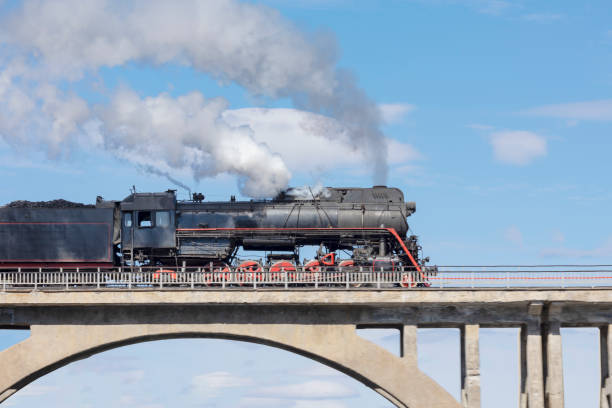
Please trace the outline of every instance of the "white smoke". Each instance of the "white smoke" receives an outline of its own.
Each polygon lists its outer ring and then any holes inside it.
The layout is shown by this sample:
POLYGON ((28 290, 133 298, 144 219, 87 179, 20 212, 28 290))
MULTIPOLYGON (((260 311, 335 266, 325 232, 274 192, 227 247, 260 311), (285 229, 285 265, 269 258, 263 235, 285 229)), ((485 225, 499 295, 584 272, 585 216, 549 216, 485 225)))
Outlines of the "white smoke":
POLYGON ((296 200, 313 200, 323 198, 327 198, 331 197, 331 190, 318 182, 315 186, 308 186, 292 187, 286 190, 285 194, 296 200))
POLYGON ((161 157, 170 168, 179 169, 190 168, 196 179, 226 173, 238 175, 243 194, 257 198, 268 197, 288 185, 291 175, 281 158, 270 151, 267 146, 254 141, 249 127, 231 127, 220 116, 228 104, 221 98, 206 100, 200 93, 194 92, 175 99, 163 94, 157 97, 141 98, 133 92, 123 90, 115 96, 109 106, 100 108, 99 115, 102 120, 101 132, 105 135, 106 148, 121 157, 144 166, 154 166, 161 157))
POLYGON ((285 164, 264 145, 255 142, 248 129, 231 127, 219 115, 226 102, 216 99, 206 100, 196 93, 174 98, 164 94, 144 99, 129 91, 119 91, 108 106, 93 108, 76 95, 61 91, 61 83, 70 83, 96 73, 100 68, 121 66, 133 61, 155 65, 174 63, 185 65, 223 81, 234 82, 247 89, 252 95, 291 99, 297 107, 335 117, 347 130, 353 148, 365 154, 374 171, 374 183, 384 184, 386 176, 386 141, 379 129, 380 111, 358 86, 350 74, 336 69, 336 45, 331 38, 303 33, 272 8, 231 0, 169 2, 161 0, 57 0, 51 1, 27 0, 0 22, 0 135, 10 144, 17 146, 42 144, 53 156, 62 155, 84 136, 92 138, 120 156, 139 163, 145 162, 162 170, 190 167, 196 179, 226 172, 238 175, 244 193, 253 196, 271 195, 287 185, 290 175, 285 164), (92 121, 100 122, 99 132, 93 130, 92 121))

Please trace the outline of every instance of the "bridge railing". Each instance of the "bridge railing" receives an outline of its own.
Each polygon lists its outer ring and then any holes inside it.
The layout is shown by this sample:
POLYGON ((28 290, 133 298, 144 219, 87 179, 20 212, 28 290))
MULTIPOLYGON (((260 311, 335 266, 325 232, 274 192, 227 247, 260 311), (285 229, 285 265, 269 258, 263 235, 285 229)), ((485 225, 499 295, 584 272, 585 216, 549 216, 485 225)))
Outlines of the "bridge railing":
POLYGON ((550 287, 556 288, 585 287, 612 287, 612 265, 503 266, 449 266, 425 267, 421 273, 411 268, 385 267, 336 267, 311 269, 295 268, 266 268, 248 271, 228 267, 211 265, 207 267, 64 268, 0 268, 0 291, 29 289, 40 290, 50 289, 63 290, 88 289, 143 289, 148 288, 161 289, 168 288, 215 289, 248 288, 258 289, 273 288, 308 288, 325 289, 342 288, 346 289, 359 288, 375 289, 400 288, 527 288, 550 287))

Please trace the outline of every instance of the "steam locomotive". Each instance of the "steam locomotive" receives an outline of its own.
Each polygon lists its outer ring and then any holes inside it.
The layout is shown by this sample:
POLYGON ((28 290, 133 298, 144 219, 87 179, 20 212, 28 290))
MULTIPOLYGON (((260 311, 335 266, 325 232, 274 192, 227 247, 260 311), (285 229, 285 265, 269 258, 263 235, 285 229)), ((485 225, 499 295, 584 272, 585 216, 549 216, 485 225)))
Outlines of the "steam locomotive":
POLYGON ((160 266, 187 266, 210 265, 238 268, 259 268, 262 263, 271 268, 307 268, 345 266, 408 267, 420 271, 427 259, 423 259, 416 236, 408 234, 409 228, 406 218, 415 212, 415 203, 405 201, 400 189, 381 186, 369 188, 327 188, 316 190, 289 189, 270 200, 236 201, 233 196, 229 201, 213 202, 205 201, 203 195, 196 193, 190 200, 178 201, 175 189, 157 193, 133 193, 121 201, 107 201, 98 196, 95 205, 87 205, 58 200, 51 202, 14 202, 0 208, 0 268, 49 267, 78 267, 83 268, 143 265, 160 266), (263 252, 265 259, 240 259, 239 250, 263 252), (312 259, 300 262, 300 249, 309 246, 317 249, 312 259))

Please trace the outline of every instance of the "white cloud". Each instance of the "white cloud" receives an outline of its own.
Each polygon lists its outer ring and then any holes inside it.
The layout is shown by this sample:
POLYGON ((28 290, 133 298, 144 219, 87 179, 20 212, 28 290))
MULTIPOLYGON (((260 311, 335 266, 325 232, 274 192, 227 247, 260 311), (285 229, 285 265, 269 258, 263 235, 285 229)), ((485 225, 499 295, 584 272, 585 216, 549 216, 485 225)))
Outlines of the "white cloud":
POLYGON ((39 396, 54 393, 59 390, 59 386, 46 385, 34 384, 30 384, 25 387, 17 392, 14 397, 26 397, 39 396))
POLYGON ((565 236, 561 231, 555 230, 557 231, 553 231, 552 238, 553 241, 558 243, 562 243, 565 242, 565 236))
POLYGON ((486 14, 496 15, 500 15, 511 7, 512 3, 502 0, 469 0, 478 10, 480 12, 486 14))
POLYGON ((254 396, 258 396, 285 399, 322 399, 345 398, 357 395, 354 390, 347 386, 336 382, 316 380, 301 383, 273 386, 267 386, 261 387, 254 391, 254 396))
POLYGON ((119 398, 118 403, 120 407, 139 408, 164 408, 164 404, 154 403, 142 402, 139 398, 133 395, 123 395, 119 398))
POLYGON ((208 398, 215 397, 220 389, 231 388, 237 388, 251 386, 253 383, 252 379, 234 375, 228 372, 222 371, 217 371, 196 376, 192 378, 190 386, 191 391, 202 398, 208 398))
POLYGON ((489 131, 494 129, 494 126, 483 124, 473 123, 475 124, 472 124, 468 125, 468 127, 476 130, 489 131))
MULTIPOLYGON (((226 110, 222 115, 223 119, 233 127, 248 126, 253 132, 253 137, 257 142, 265 144, 273 151, 279 154, 292 172, 320 172, 333 168, 347 166, 357 166, 361 167, 366 157, 348 136, 348 130, 338 121, 329 117, 300 110, 284 108, 273 109, 261 108, 244 108, 246 109, 226 110)), ((393 139, 386 139, 387 149, 387 161, 392 164, 400 164, 420 158, 420 154, 414 147, 393 139)))
POLYGON ((612 235, 600 246, 590 249, 578 249, 561 247, 553 248, 546 248, 540 251, 540 255, 544 257, 552 257, 575 258, 609 258, 612 254, 612 235))
POLYGON ((311 401, 313 400, 297 400, 291 408, 346 408, 347 405, 339 401, 327 400, 311 401))
POLYGON ((546 23, 560 20, 564 18, 563 14, 551 13, 530 13, 532 14, 527 14, 521 17, 525 20, 533 22, 542 23, 546 23))
POLYGON ((416 108, 416 106, 411 104, 399 103, 393 104, 383 104, 379 105, 379 109, 381 113, 383 121, 388 124, 398 123, 409 113, 413 112, 416 108))
POLYGON ((502 15, 517 4, 504 0, 417 0, 426 4, 440 4, 461 5, 472 9, 480 13, 496 16, 502 15))
POLYGON ((286 407, 286 400, 282 399, 275 398, 255 397, 244 397, 240 399, 239 408, 256 408, 263 407, 267 408, 276 407, 286 407))
POLYGON ((547 105, 528 109, 524 113, 532 116, 551 117, 572 120, 612 121, 612 99, 606 100, 599 100, 560 104, 547 105))
POLYGON ((343 374, 337 370, 327 366, 320 364, 312 367, 308 369, 296 372, 295 374, 299 375, 317 377, 334 377, 343 376, 343 374))
POLYGON ((127 384, 131 384, 139 382, 145 377, 145 371, 143 370, 127 370, 129 371, 121 372, 119 375, 122 381, 126 383, 127 384))
POLYGON ((522 233, 518 227, 516 226, 509 226, 504 232, 504 239, 513 244, 518 246, 522 246, 523 244, 523 237, 522 233))
POLYGON ((541 157, 546 156, 547 152, 547 142, 545 138, 535 133, 527 131, 499 131, 490 134, 490 142, 493 148, 494 155, 497 160, 504 163, 516 165, 526 165, 541 157))

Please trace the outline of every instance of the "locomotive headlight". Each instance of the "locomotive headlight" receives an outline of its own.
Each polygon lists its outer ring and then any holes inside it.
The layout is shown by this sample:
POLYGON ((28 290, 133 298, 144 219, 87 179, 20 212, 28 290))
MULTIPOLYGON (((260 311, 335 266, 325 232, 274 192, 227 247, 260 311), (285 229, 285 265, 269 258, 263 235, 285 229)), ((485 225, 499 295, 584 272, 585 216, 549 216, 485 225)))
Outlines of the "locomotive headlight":
POLYGON ((406 216, 408 216, 412 214, 416 211, 416 202, 412 201, 408 202, 406 202, 406 216))

